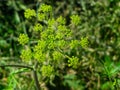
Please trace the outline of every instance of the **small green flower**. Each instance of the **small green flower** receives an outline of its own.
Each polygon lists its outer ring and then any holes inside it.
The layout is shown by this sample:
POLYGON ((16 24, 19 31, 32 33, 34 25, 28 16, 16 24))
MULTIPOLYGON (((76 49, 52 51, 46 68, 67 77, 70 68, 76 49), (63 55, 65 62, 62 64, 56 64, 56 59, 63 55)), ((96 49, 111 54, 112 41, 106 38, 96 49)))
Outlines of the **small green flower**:
POLYGON ((36 13, 34 9, 26 9, 24 13, 25 18, 27 19, 31 19, 31 18, 36 16, 36 13))
POLYGON ((66 44, 66 41, 64 40, 60 40, 57 42, 57 46, 60 48, 64 48, 66 44))
POLYGON ((56 45, 55 41, 52 40, 48 42, 48 49, 55 49, 56 45))
POLYGON ((78 46, 79 45, 79 41, 77 40, 72 40, 70 44, 70 48, 72 49, 78 46))
POLYGON ((45 53, 42 53, 45 51, 46 47, 46 41, 42 40, 40 40, 37 45, 35 45, 34 49, 33 47, 34 53, 34 58, 40 62, 44 62, 46 57, 45 58, 45 53))
POLYGON ((53 56, 53 60, 57 61, 61 60, 63 56, 60 52, 56 51, 54 51, 52 55, 53 56))
POLYGON ((68 64, 69 68, 70 66, 74 68, 77 68, 79 62, 79 58, 78 58, 74 56, 73 55, 70 59, 69 57, 68 64))
POLYGON ((34 52, 34 57, 38 62, 42 62, 42 64, 45 60, 46 59, 45 54, 41 51, 36 51, 38 52, 34 52))
POLYGON ((25 49, 27 50, 22 50, 21 55, 20 56, 22 60, 26 62, 30 61, 32 57, 32 53, 30 49, 25 49))
POLYGON ((50 19, 48 21, 48 26, 54 26, 56 21, 55 20, 54 18, 50 19))
POLYGON ((66 34, 66 37, 71 37, 72 35, 72 31, 69 29, 68 28, 65 34, 66 34))
POLYGON ((54 70, 54 68, 50 65, 43 65, 41 69, 42 75, 43 76, 49 77, 53 74, 54 70))
POLYGON ((64 18, 61 16, 57 18, 57 22, 62 25, 66 24, 66 22, 65 18, 64 18))
POLYGON ((39 40, 37 45, 35 45, 34 50, 35 52, 44 51, 46 47, 46 43, 47 45, 46 41, 42 40, 39 40))
POLYGON ((42 40, 46 40, 48 36, 47 31, 43 31, 42 33, 41 31, 41 38, 42 40))
POLYGON ((65 36, 67 37, 71 37, 72 33, 73 32, 69 29, 66 29, 65 36))
POLYGON ((51 41, 55 40, 55 38, 54 34, 50 34, 49 36, 48 34, 48 39, 51 41))
POLYGON ((69 37, 71 34, 71 30, 70 29, 66 29, 68 28, 64 25, 59 25, 58 27, 57 36, 55 37, 63 39, 62 38, 65 37, 69 37), (61 37, 60 36, 61 33, 61 37))
POLYGON ((64 38, 64 34, 62 33, 56 33, 56 39, 63 39, 64 38))
POLYGON ((38 20, 38 21, 42 21, 45 20, 45 14, 41 13, 38 13, 38 18, 37 16, 38 20))
POLYGON ((73 15, 69 18, 71 18, 71 23, 75 25, 78 25, 80 22, 80 17, 77 15, 73 15))
POLYGON ((40 8, 39 7, 39 11, 46 12, 51 12, 52 11, 52 7, 50 5, 42 4, 40 8))
POLYGON ((46 31, 46 32, 48 35, 53 34, 54 34, 55 30, 51 27, 48 27, 46 31))
POLYGON ((64 32, 62 33, 66 32, 67 28, 65 25, 59 25, 58 27, 58 31, 60 32, 64 32))
POLYGON ((83 38, 82 36, 80 43, 80 45, 84 48, 86 48, 88 46, 89 40, 88 42, 88 37, 83 38))
POLYGON ((18 40, 18 41, 21 45, 25 45, 27 42, 28 44, 29 38, 26 34, 20 34, 18 40))
POLYGON ((37 23, 33 28, 35 31, 42 31, 43 27, 41 24, 37 23))

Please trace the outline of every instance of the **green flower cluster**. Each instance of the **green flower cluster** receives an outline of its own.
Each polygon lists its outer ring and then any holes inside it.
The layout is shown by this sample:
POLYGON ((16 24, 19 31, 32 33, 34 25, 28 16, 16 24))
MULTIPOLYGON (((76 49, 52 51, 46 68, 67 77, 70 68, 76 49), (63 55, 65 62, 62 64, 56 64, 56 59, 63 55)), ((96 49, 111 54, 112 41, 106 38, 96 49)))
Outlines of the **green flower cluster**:
POLYGON ((77 68, 79 62, 79 58, 78 58, 74 56, 73 55, 70 59, 69 57, 68 64, 69 67, 77 68))
POLYGON ((63 56, 60 52, 56 51, 54 51, 52 55, 53 56, 53 60, 58 61, 62 59, 63 57, 63 56))
POLYGON ((38 61, 43 63, 44 62, 46 58, 44 53, 41 51, 37 52, 34 52, 34 59, 36 59, 38 61))
POLYGON ((79 45, 79 41, 77 40, 71 40, 70 47, 71 49, 75 48, 79 45))
POLYGON ((43 76, 49 77, 53 74, 54 70, 54 68, 50 65, 43 65, 41 69, 42 75, 43 76))
POLYGON ((40 8, 39 7, 39 11, 45 12, 49 12, 52 11, 52 7, 50 5, 42 4, 40 8))
POLYGON ((72 33, 70 29, 69 29, 64 25, 59 25, 58 27, 58 31, 56 37, 56 38, 61 39, 65 38, 70 37, 72 33))
POLYGON ((42 40, 39 40, 37 45, 35 45, 34 51, 37 51, 35 52, 40 51, 44 51, 46 47, 46 43, 47 45, 46 41, 42 40))
POLYGON ((31 19, 31 18, 36 16, 36 14, 35 10, 31 9, 26 9, 24 13, 25 18, 27 19, 31 19))
POLYGON ((51 10, 52 12, 52 7, 49 5, 43 4, 39 7, 37 17, 38 21, 45 21, 43 20, 48 19, 48 15, 49 17, 51 10))
POLYGON ((58 17, 56 21, 60 24, 63 25, 67 24, 66 23, 66 19, 61 16, 59 17, 58 17))
POLYGON ((88 45, 89 44, 88 37, 84 37, 84 39, 82 36, 80 43, 80 45, 84 48, 86 48, 88 45))
POLYGON ((48 20, 48 25, 49 27, 54 26, 56 22, 54 18, 48 20))
POLYGON ((75 25, 78 25, 80 22, 80 17, 77 15, 73 15, 69 18, 71 18, 71 23, 75 25))
POLYGON ((43 27, 41 24, 38 23, 33 27, 34 31, 42 31, 43 27))
POLYGON ((64 25, 65 26, 59 25, 54 24, 56 23, 54 19, 50 20, 52 19, 48 20, 48 28, 42 32, 41 33, 41 39, 46 41, 48 46, 48 49, 53 49, 57 47, 61 47, 65 45, 65 39, 64 41, 65 37, 67 37, 65 38, 69 37, 69 36, 71 32, 71 30, 67 29, 68 28, 64 25), (63 44, 60 44, 61 43, 63 44))
MULTIPOLYGON (((72 28, 71 25, 66 25, 66 19, 61 16, 57 18, 52 17, 52 18, 50 17, 52 9, 52 7, 48 5, 42 4, 44 5, 41 5, 38 11, 36 20, 35 23, 37 23, 33 26, 33 30, 38 32, 38 33, 39 37, 40 38, 34 38, 38 41, 37 44, 30 44, 30 45, 32 49, 22 50, 21 56, 22 60, 27 61, 31 60, 31 57, 33 60, 37 60, 42 66, 41 71, 43 76, 50 77, 54 71, 54 68, 60 67, 61 63, 64 63, 65 56, 67 56, 68 60, 68 66, 73 68, 77 68, 79 62, 79 58, 75 57, 77 56, 73 56, 70 58, 69 56, 71 52, 70 50, 75 48, 79 46, 80 44, 82 47, 86 47, 88 43, 88 39, 86 38, 81 38, 81 41, 74 38, 73 35, 73 31, 70 29, 72 28), (56 66, 50 66, 53 65, 56 64, 56 66), (41 31, 39 32, 37 31, 41 31), (67 55, 64 55, 65 54, 67 55)), ((28 36, 25 34, 20 34, 18 40, 20 44, 25 45, 29 40, 28 36)), ((36 16, 36 15, 35 11, 31 9, 27 9, 24 14, 27 19, 32 19, 33 16, 36 16)), ((78 15, 73 15, 69 18, 71 18, 71 24, 76 25, 77 25, 80 23, 80 19, 78 15)))
POLYGON ((46 41, 40 40, 36 46, 35 44, 34 51, 34 58, 40 62, 44 62, 45 60, 45 54, 43 52, 45 51, 46 45, 46 41))
POLYGON ((25 45, 27 42, 28 44, 29 38, 26 34, 20 34, 18 40, 18 41, 21 45, 25 45))
POLYGON ((45 14, 43 13, 38 13, 38 18, 37 16, 38 21, 42 21, 45 20, 45 14))
POLYGON ((22 50, 21 55, 20 54, 21 59, 25 62, 29 62, 30 61, 32 57, 32 53, 30 49, 25 49, 27 50, 22 50))
POLYGON ((58 47, 62 49, 63 48, 67 45, 67 42, 64 40, 59 40, 57 43, 58 47))

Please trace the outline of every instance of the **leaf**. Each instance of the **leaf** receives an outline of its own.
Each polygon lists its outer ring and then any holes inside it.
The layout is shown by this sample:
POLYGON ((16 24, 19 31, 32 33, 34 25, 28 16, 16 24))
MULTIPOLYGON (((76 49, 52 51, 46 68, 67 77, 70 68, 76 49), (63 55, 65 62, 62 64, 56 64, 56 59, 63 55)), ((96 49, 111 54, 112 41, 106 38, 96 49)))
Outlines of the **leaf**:
POLYGON ((16 23, 20 23, 20 19, 19 15, 17 11, 16 10, 14 15, 15 21, 16 23))
POLYGON ((2 39, 1 41, 0 39, 0 47, 5 48, 9 46, 9 45, 6 40, 2 39))
POLYGON ((29 71, 30 70, 26 68, 22 68, 22 69, 17 70, 11 73, 12 74, 16 74, 29 71))

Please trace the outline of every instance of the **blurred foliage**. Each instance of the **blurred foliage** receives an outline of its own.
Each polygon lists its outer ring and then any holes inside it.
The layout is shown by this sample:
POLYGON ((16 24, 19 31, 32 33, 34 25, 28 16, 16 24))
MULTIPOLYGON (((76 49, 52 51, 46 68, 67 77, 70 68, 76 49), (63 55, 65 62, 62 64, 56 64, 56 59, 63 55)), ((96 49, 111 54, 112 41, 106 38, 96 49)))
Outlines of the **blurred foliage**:
MULTIPOLYGON (((10 63, 14 64, 18 63, 22 63, 20 59, 19 58, 21 47, 18 43, 16 38, 18 37, 19 33, 23 32, 26 33, 30 33, 32 30, 28 28, 31 24, 25 20, 23 16, 24 12, 24 10, 28 8, 32 8, 36 9, 41 3, 51 4, 53 8, 54 6, 54 12, 55 10, 54 16, 57 17, 58 15, 62 15, 67 18, 67 23, 71 22, 69 16, 73 14, 79 14, 81 18, 80 17, 81 24, 78 28, 74 27, 73 27, 75 31, 79 31, 80 32, 75 32, 75 37, 78 38, 83 35, 88 37, 88 38, 90 42, 88 47, 90 48, 86 49, 82 49, 80 54, 79 52, 79 58, 81 59, 80 64, 80 66, 78 70, 69 70, 67 67, 63 73, 62 71, 63 76, 61 75, 56 76, 55 80, 52 82, 57 86, 55 87, 54 87, 50 84, 45 85, 45 82, 41 83, 40 82, 41 86, 47 90, 48 87, 51 90, 55 89, 56 90, 63 90, 59 87, 67 87, 67 89, 77 90, 76 89, 76 88, 80 88, 84 90, 118 90, 120 87, 120 69, 119 71, 120 65, 119 67, 120 59, 120 24, 119 26, 120 20, 120 1, 118 0, 56 0, 28 0, 30 1, 24 0, 2 0, 4 1, 0 1, 0 61, 1 59, 0 64, 6 64, 10 63), (78 83, 75 86, 74 83, 78 83)), ((20 74, 16 74, 11 76, 11 72, 12 73, 16 71, 16 69, 6 68, 0 68, 0 90, 6 86, 7 86, 8 90, 13 90, 9 88, 14 87, 21 90, 25 89, 26 90, 28 89, 28 83, 30 88, 28 90, 34 90, 34 83, 31 79, 29 72, 24 72, 20 74), (8 80, 12 80, 11 82, 8 80), (23 87, 19 87, 22 86, 23 84, 23 87)), ((76 52, 75 53, 73 49, 72 55, 73 55, 78 52, 76 52)))

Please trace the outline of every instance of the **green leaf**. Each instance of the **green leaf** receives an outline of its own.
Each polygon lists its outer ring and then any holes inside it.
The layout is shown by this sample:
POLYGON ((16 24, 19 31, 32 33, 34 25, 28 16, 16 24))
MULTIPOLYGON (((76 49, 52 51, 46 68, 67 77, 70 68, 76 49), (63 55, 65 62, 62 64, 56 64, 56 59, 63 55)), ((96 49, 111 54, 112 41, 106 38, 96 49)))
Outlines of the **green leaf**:
POLYGON ((9 45, 6 40, 2 39, 1 41, 0 39, 0 47, 4 48, 9 46, 9 45))
POLYGON ((22 68, 22 69, 17 70, 11 73, 12 74, 17 74, 29 71, 30 70, 26 68, 22 68))

